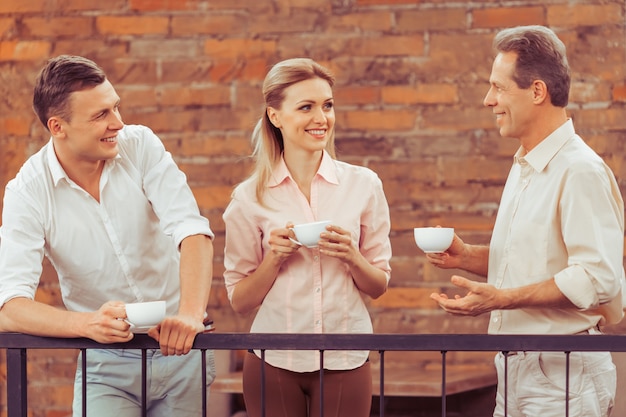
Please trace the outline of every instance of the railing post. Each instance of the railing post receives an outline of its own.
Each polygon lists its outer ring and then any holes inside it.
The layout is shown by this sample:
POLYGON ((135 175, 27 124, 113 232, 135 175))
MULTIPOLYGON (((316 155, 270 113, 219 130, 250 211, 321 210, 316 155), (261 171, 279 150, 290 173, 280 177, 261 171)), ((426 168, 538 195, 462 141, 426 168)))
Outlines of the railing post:
POLYGON ((570 353, 572 352, 567 351, 565 352, 566 358, 566 376, 565 397, 565 413, 566 417, 569 417, 569 389, 570 383, 569 385, 570 371, 570 353))
POLYGON ((82 417, 87 417, 87 349, 81 349, 81 394, 82 392, 81 403, 82 417))
POLYGON ((202 391, 201 389, 202 395, 202 415, 203 417, 207 415, 207 386, 206 381, 207 383, 206 373, 207 369, 206 358, 206 349, 201 349, 201 363, 202 375, 201 379, 202 383, 202 391))
POLYGON ((141 417, 147 417, 147 351, 144 347, 141 350, 141 382, 142 380, 141 389, 142 396, 141 403, 141 417))
POLYGON ((379 386, 379 416, 384 417, 385 406, 384 401, 385 403, 384 386, 384 382, 385 350, 379 350, 380 362, 380 369, 379 371, 380 375, 379 386))
POLYGON ((265 349, 261 349, 261 361, 262 359, 261 368, 261 409, 262 407, 261 414, 262 417, 266 417, 266 389, 265 366, 265 349))
POLYGON ((442 359, 442 397, 441 395, 442 402, 441 406, 442 410, 442 417, 447 417, 447 396, 446 365, 446 355, 447 351, 441 351, 442 359))
POLYGON ((319 377, 320 391, 320 417, 324 417, 324 350, 319 350, 320 356, 320 373, 319 377))
POLYGON ((9 348, 6 353, 7 357, 7 417, 27 417, 27 350, 23 348, 9 348))
POLYGON ((508 417, 508 362, 509 352, 507 351, 503 351, 502 353, 504 356, 504 417, 508 417))

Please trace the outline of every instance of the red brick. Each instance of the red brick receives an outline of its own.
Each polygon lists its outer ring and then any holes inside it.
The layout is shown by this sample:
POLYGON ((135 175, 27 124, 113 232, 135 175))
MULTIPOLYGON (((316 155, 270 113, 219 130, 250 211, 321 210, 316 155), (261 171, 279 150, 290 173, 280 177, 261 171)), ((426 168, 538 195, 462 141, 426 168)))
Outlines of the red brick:
MULTIPOLYGON (((220 156, 249 155, 252 151, 250 136, 246 135, 242 136, 236 132, 219 135, 212 135, 188 133, 185 135, 176 135, 180 143, 180 147, 175 151, 182 156, 204 156, 211 157, 220 156)), ((232 165, 232 162, 227 163, 232 165)))
POLYGON ((626 76, 626 49, 623 41, 607 41, 607 39, 615 39, 620 36, 624 36, 623 31, 614 26, 607 25, 602 27, 586 27, 565 31, 558 32, 559 36, 567 46, 569 61, 573 72, 573 79, 607 80, 611 83, 617 81, 621 83, 626 76), (594 51, 593 55, 588 53, 594 51))
POLYGON ((405 86, 391 86, 382 88, 382 102, 392 104, 402 104, 406 105, 419 104, 433 104, 437 103, 448 104, 452 104, 458 101, 457 86, 449 84, 423 84, 421 83, 413 87, 405 86))
POLYGON ((356 0, 356 4, 360 6, 375 5, 386 5, 390 6, 394 5, 413 4, 415 4, 415 0, 356 0))
POLYGON ((392 21, 393 15, 388 11, 356 11, 358 12, 338 15, 333 15, 330 17, 329 30, 340 33, 355 31, 387 31, 392 29, 392 21))
POLYGON ((430 36, 428 48, 429 53, 425 60, 415 69, 419 76, 428 81, 451 77, 456 80, 463 80, 466 75, 468 78, 467 83, 472 84, 484 78, 486 94, 488 86, 487 82, 491 69, 493 58, 491 47, 493 34, 471 33, 458 34, 453 32, 447 33, 436 33, 430 36))
POLYGON ((255 15, 253 19, 250 19, 247 25, 249 30, 253 33, 266 34, 299 34, 303 32, 307 32, 314 31, 315 27, 318 23, 317 13, 313 13, 309 10, 301 10, 293 8, 279 8, 277 14, 271 13, 264 13, 255 15), (288 19, 289 24, 277 24, 278 20, 288 19))
POLYGON ((610 86, 605 82, 594 82, 588 81, 578 82, 574 81, 571 83, 570 94, 570 103, 583 103, 606 102, 611 101, 611 93, 610 86))
POLYGON ((396 30, 401 32, 432 31, 458 30, 465 29, 467 25, 467 13, 466 8, 455 8, 436 9, 426 10, 401 10, 396 13, 396 30))
POLYGON ((121 114, 124 118, 125 109, 140 106, 143 108, 148 108, 156 106, 157 98, 155 89, 151 88, 132 88, 126 89, 118 86, 116 90, 120 97, 121 101, 121 114))
POLYGON ((257 84, 264 79, 267 73, 273 64, 278 61, 269 56, 267 57, 262 57, 246 59, 243 63, 243 67, 239 74, 239 79, 244 82, 249 82, 257 84))
MULTIPOLYGON (((208 163, 200 159, 203 154, 194 155, 196 161, 186 161, 179 164, 180 167, 187 175, 189 182, 195 185, 201 185, 218 186, 220 185, 233 186, 247 178, 252 171, 252 160, 244 160, 237 162, 230 161, 226 162, 221 162, 218 160, 213 160, 208 163)), ((212 156, 219 155, 215 152, 207 154, 212 156)))
POLYGON ((106 41, 106 43, 101 40, 85 39, 72 39, 64 40, 63 39, 55 41, 54 51, 54 55, 67 54, 79 54, 89 58, 95 61, 107 70, 107 63, 124 58, 128 55, 128 42, 117 40, 106 41))
POLYGON ((186 15, 176 16, 171 17, 172 36, 197 36, 200 34, 210 34, 223 36, 236 34, 240 33, 242 27, 245 27, 246 21, 241 15, 198 15, 190 16, 186 15))
POLYGON ((167 11, 181 11, 185 10, 192 11, 200 9, 201 1, 199 0, 183 0, 185 1, 177 0, 129 0, 129 5, 130 9, 139 11, 148 12, 154 11, 158 12, 167 11))
MULTIPOLYGON (((125 10, 127 6, 127 0, 108 0, 104 3, 100 0, 63 0, 63 9, 65 12, 80 11, 96 11, 100 14, 109 14, 112 12, 117 12, 120 10, 125 10)), ((58 5, 54 2, 47 2, 45 6, 51 10, 48 11, 58 12, 58 5)))
POLYGON ((469 180, 474 181, 488 182, 501 180, 507 176, 512 162, 508 159, 496 160, 492 159, 488 159, 482 156, 468 156, 464 157, 449 157, 441 160, 441 168, 442 182, 447 185, 464 184, 469 180))
POLYGON ((38 385, 29 384, 29 398, 37 398, 39 403, 46 404, 46 408, 55 408, 64 405, 66 406, 71 405, 73 397, 73 383, 69 383, 64 385, 50 384, 36 386, 38 385))
POLYGON ((185 38, 175 38, 157 39, 153 37, 142 37, 130 43, 129 54, 134 59, 143 59, 159 61, 163 59, 169 59, 182 60, 200 58, 202 55, 202 41, 200 40, 185 38))
POLYGON ((209 39, 204 42, 204 53, 214 59, 225 59, 223 58, 233 59, 239 57, 258 57, 270 55, 276 53, 276 41, 270 40, 262 40, 242 38, 234 38, 221 40, 213 39, 209 39))
POLYGON ((500 28, 524 25, 545 25, 545 11, 543 7, 517 7, 503 8, 490 8, 474 9, 472 12, 472 28, 500 28))
POLYGON ((158 34, 167 34, 169 29, 169 18, 157 16, 98 16, 96 19, 96 27, 99 33, 106 35, 135 35, 158 34))
POLYGON ((2 17, 4 18, 0 18, 0 39, 11 39, 16 35, 16 30, 15 19, 11 18, 6 18, 2 17))
POLYGON ((0 61, 12 61, 35 60, 42 60, 48 57, 51 49, 51 43, 44 41, 0 41, 0 61))
POLYGON ((380 308, 380 307, 393 309, 398 308, 434 309, 438 308, 436 303, 429 297, 432 292, 437 292, 437 288, 417 288, 395 287, 393 288, 389 288, 385 294, 379 298, 371 301, 371 306, 380 308))
POLYGON ((29 13, 34 12, 39 13, 44 10, 46 10, 46 6, 49 2, 46 0, 4 0, 0 2, 0 13, 29 13))
POLYGON ((234 0, 212 0, 208 2, 205 0, 129 0, 128 3, 131 10, 150 12, 156 12, 169 11, 173 12, 180 11, 197 11, 202 12, 208 10, 212 11, 215 10, 246 10, 252 13, 266 12, 269 6, 264 2, 232 1, 234 0))
POLYGON ((412 129, 416 124, 416 112, 409 110, 389 110, 384 112, 380 111, 369 111, 358 110, 342 113, 337 116, 338 125, 345 129, 370 130, 396 131, 412 129))
POLYGON ((199 206, 205 209, 210 208, 221 208, 226 207, 230 200, 230 194, 232 193, 233 187, 229 186, 215 186, 211 187, 196 187, 192 190, 199 206))
POLYGON ((208 86, 193 85, 191 86, 170 86, 160 87, 156 90, 159 97, 159 103, 165 106, 189 106, 202 105, 206 106, 213 105, 228 105, 230 102, 230 87, 226 86, 208 86))
POLYGON ((325 13, 332 13, 332 4, 326 0, 290 0, 290 8, 297 8, 310 9, 318 12, 322 11, 325 13))
POLYGON ((363 104, 367 104, 381 101, 381 88, 376 86, 365 86, 341 85, 334 88, 334 97, 336 105, 363 104))
POLYGON ((612 94, 613 100, 615 101, 622 102, 626 102, 626 84, 620 84, 622 85, 617 85, 613 87, 612 94))
MULTIPOLYGON (((105 60, 100 63, 104 68, 109 79, 113 82, 115 86, 122 85, 140 85, 153 84, 158 82, 158 65, 155 61, 147 59, 118 59, 114 60, 105 60)), ((152 103, 148 100, 147 104, 152 103)))
POLYGON ((377 37, 365 37, 353 38, 348 42, 346 52, 354 56, 390 56, 394 55, 407 56, 419 56, 424 54, 424 39, 422 35, 408 36, 389 36, 385 35, 377 37))
POLYGON ((3 133, 9 135, 21 136, 25 136, 29 133, 31 124, 33 123, 33 117, 24 116, 20 117, 0 117, 0 126, 2 126, 3 133))
POLYGON ((45 18, 36 17, 23 19, 22 22, 28 37, 48 37, 52 36, 59 37, 66 37, 71 36, 75 38, 77 33, 82 37, 89 37, 92 35, 94 18, 90 17, 62 17, 56 16, 52 18, 49 17, 45 18))
POLYGON ((576 125, 582 129, 596 129, 603 128, 609 130, 626 130, 626 120, 625 113, 623 108, 602 108, 596 109, 592 108, 575 112, 576 125))
POLYGON ((547 6, 547 25, 554 27, 592 26, 601 25, 623 24, 625 18, 623 4, 614 3, 612 4, 579 4, 555 5, 547 6))
POLYGON ((494 122, 493 115, 487 109, 476 107, 471 107, 459 109, 455 109, 436 107, 438 108, 428 109, 424 110, 420 125, 422 128, 435 129, 441 131, 452 131, 482 129, 489 129, 494 127, 494 122), (454 129, 450 129, 453 125, 454 129))

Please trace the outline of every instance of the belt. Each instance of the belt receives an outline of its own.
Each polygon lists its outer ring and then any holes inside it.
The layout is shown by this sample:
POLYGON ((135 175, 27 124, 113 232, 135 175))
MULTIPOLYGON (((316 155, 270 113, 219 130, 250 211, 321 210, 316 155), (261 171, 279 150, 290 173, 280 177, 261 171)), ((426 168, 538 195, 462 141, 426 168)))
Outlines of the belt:
MULTIPOLYGON (((599 324, 595 326, 590 328, 583 331, 572 334, 573 335, 595 335, 602 334, 601 329, 600 331, 599 324)), ((506 353, 506 356, 514 356, 519 354, 526 353, 523 351, 510 351, 506 353)), ((504 352, 500 352, 500 354, 504 356, 504 352)))

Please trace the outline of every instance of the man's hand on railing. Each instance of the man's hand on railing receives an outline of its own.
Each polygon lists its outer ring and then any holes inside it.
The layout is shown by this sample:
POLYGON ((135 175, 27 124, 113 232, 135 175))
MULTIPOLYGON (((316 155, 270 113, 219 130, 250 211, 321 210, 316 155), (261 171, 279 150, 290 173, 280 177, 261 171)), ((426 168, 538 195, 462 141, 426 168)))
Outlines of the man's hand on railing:
POLYGON ((126 342, 133 338, 133 334, 130 330, 130 325, 124 320, 126 317, 125 304, 120 301, 109 301, 101 306, 99 310, 89 313, 75 313, 82 316, 86 315, 87 318, 84 323, 82 332, 84 336, 103 344, 126 342))
POLYGON ((197 334, 205 331, 205 326, 203 322, 198 320, 194 317, 182 315, 167 317, 158 325, 148 331, 148 335, 159 342, 162 354, 166 356, 171 355, 183 355, 189 353, 192 347, 194 341, 197 334))

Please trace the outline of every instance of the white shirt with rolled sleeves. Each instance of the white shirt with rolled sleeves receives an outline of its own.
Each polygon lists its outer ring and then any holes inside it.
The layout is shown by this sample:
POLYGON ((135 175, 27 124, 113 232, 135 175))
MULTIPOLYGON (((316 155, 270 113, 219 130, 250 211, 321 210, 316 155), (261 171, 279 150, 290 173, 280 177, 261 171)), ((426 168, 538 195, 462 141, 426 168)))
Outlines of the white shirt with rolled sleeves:
POLYGON ((0 229, 0 306, 15 297, 33 298, 39 282, 44 256, 48 257, 58 274, 64 305, 70 311, 95 311, 106 301, 117 300, 128 302, 166 299, 168 315, 177 314, 179 299, 179 245, 186 236, 202 234, 213 237, 208 220, 200 215, 197 204, 182 172, 178 168, 158 137, 147 126, 127 125, 118 134, 119 155, 105 163, 100 182, 100 203, 67 177, 54 152, 52 140, 26 162, 16 177, 7 186, 4 197, 3 223, 0 229))
POLYGON ((559 289, 578 309, 541 308, 492 311, 488 333, 495 334, 575 334, 603 324, 614 323, 622 318, 624 275, 623 261, 624 239, 624 206, 618 185, 611 170, 595 152, 575 133, 572 121, 568 120, 527 154, 520 148, 517 153, 504 189, 490 245, 488 282, 499 288, 519 287, 554 278, 559 289))

